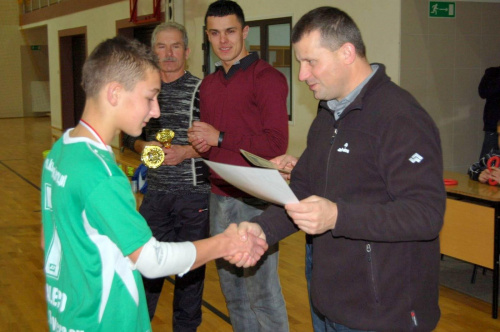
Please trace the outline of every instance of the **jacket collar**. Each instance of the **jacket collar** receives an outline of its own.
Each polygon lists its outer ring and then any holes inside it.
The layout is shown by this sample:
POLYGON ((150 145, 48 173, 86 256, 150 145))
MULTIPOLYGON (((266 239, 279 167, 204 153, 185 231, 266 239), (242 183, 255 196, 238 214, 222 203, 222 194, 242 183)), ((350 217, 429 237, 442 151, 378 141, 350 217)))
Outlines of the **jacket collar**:
MULTIPOLYGON (((379 63, 374 63, 370 65, 377 65, 378 69, 370 80, 366 84, 355 99, 346 107, 340 116, 339 120, 345 116, 351 111, 356 109, 361 110, 363 109, 363 99, 365 95, 369 95, 375 89, 383 83, 390 81, 390 78, 386 75, 385 66, 379 63)), ((322 100, 319 104, 320 108, 324 109, 328 111, 333 114, 333 112, 328 105, 326 100, 322 100)))

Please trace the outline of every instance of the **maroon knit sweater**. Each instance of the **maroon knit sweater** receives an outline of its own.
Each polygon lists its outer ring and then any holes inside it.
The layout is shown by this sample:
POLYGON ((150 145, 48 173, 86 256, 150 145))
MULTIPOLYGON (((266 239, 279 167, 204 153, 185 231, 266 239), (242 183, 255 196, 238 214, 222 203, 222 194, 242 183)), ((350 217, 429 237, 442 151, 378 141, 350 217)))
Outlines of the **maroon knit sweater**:
MULTIPOLYGON (((288 142, 288 119, 286 101, 288 90, 286 79, 280 72, 261 59, 257 59, 249 64, 245 57, 241 62, 239 69, 226 79, 224 71, 220 69, 206 77, 203 81, 200 88, 200 103, 201 121, 210 124, 220 131, 225 133, 221 147, 213 147, 202 156, 212 161, 241 166, 251 166, 238 150, 243 149, 264 158, 269 159, 286 153, 288 142)), ((238 197, 249 196, 227 183, 212 171, 210 177, 213 193, 225 196, 238 197)))

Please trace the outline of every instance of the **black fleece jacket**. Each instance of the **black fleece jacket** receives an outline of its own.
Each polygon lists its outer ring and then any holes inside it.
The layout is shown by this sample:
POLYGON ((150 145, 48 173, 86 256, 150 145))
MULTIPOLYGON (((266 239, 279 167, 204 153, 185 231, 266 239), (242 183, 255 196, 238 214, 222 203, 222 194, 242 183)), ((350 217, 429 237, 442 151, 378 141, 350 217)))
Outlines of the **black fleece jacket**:
MULTIPOLYGON (((439 235, 443 222, 446 196, 443 181, 442 154, 438 130, 432 119, 410 94, 392 82, 385 72, 385 67, 379 63, 379 69, 337 121, 325 102, 320 102, 320 110, 309 131, 307 147, 292 173, 291 187, 300 200, 315 194, 337 203, 338 217, 335 229, 313 238, 312 300, 316 308, 330 320, 356 329, 385 331, 427 331, 435 328, 440 316, 438 301, 438 279, 440 255, 439 235)), ((281 207, 273 206, 253 220, 261 225, 270 245, 298 230, 281 207)))

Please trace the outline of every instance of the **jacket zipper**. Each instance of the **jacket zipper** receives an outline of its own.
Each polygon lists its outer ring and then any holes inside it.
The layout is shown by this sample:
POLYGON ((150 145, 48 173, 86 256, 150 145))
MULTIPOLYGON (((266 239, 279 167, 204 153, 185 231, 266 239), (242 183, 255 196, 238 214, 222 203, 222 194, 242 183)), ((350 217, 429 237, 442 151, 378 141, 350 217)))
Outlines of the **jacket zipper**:
POLYGON ((325 185, 324 190, 323 197, 327 197, 327 187, 329 175, 329 171, 330 167, 329 166, 335 139, 338 133, 338 130, 340 122, 337 120, 334 125, 334 130, 330 139, 330 149, 329 153, 326 167, 325 172, 325 185))
POLYGON ((330 145, 333 145, 335 138, 338 132, 338 128, 336 127, 334 127, 334 131, 330 139, 330 145))
POLYGON ((377 294, 375 279, 374 273, 374 269, 371 252, 372 250, 371 246, 368 242, 366 245, 367 258, 370 265, 371 279, 372 283, 372 287, 374 294, 376 302, 377 303, 379 303, 378 292, 377 294))

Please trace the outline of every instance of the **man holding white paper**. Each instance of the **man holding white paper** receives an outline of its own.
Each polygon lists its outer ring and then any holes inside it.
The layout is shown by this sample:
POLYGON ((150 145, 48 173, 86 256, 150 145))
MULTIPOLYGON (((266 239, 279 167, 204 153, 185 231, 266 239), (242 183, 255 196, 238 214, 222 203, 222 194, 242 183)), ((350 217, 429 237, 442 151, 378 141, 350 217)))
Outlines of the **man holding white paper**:
POLYGON ((306 149, 292 171, 290 186, 301 202, 294 204, 286 204, 284 208, 272 206, 250 223, 239 223, 240 233, 250 232, 267 240, 271 244, 301 229, 308 234, 314 234, 313 269, 311 283, 311 295, 314 306, 325 318, 327 331, 393 330, 429 331, 434 329, 439 319, 439 232, 443 223, 446 196, 442 178, 442 155, 438 130, 431 118, 412 96, 391 81, 382 64, 370 64, 366 58, 364 44, 358 27, 346 13, 334 7, 320 7, 304 15, 292 29, 292 42, 296 57, 300 64, 299 80, 306 82, 320 103, 320 110, 309 131, 306 149))

